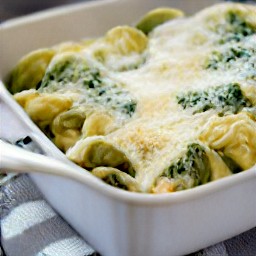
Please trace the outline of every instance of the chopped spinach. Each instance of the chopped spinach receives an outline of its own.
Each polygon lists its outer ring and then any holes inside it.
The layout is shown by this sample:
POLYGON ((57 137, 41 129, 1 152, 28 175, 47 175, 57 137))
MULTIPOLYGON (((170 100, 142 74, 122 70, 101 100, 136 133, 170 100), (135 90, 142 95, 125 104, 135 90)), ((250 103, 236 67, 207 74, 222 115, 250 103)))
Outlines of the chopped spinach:
POLYGON ((206 68, 209 69, 214 69, 216 70, 222 67, 228 68, 231 67, 231 63, 238 60, 239 59, 244 59, 244 63, 245 62, 251 58, 255 53, 256 55, 256 50, 252 50, 244 48, 237 46, 239 47, 232 47, 225 51, 226 52, 213 51, 210 56, 207 62, 206 68))
POLYGON ((164 172, 162 176, 172 179, 177 180, 178 184, 176 190, 181 190, 191 188, 203 184, 207 183, 210 179, 211 173, 211 169, 210 162, 206 153, 204 147, 197 143, 193 143, 188 145, 187 150, 183 157, 182 157, 176 162, 171 164, 164 172))
POLYGON ((239 42, 243 40, 244 38, 253 34, 256 32, 256 29, 252 25, 245 21, 246 20, 242 17, 238 13, 231 11, 227 13, 226 18, 226 22, 215 27, 215 32, 220 35, 221 38, 220 38, 218 43, 223 44, 231 42, 239 42))
POLYGON ((88 89, 93 89, 101 84, 102 82, 99 70, 95 69, 91 69, 88 73, 87 75, 83 76, 82 77, 83 81, 83 85, 88 89))
POLYGON ((79 81, 82 77, 88 81, 94 80, 96 76, 96 75, 95 71, 92 72, 87 63, 84 59, 73 55, 66 55, 68 56, 63 56, 63 57, 54 61, 53 62, 48 68, 46 72, 40 85, 39 90, 45 87, 53 87, 60 83, 62 84, 71 83, 75 83, 79 81))
POLYGON ((178 103, 185 109, 190 108, 195 108, 193 114, 204 112, 210 109, 219 109, 219 114, 222 115, 229 112, 233 113, 237 113, 245 107, 251 107, 252 103, 244 96, 239 84, 235 83, 214 87, 211 87, 201 91, 190 91, 177 96, 176 98, 178 103))
POLYGON ((88 66, 87 62, 84 58, 71 55, 68 55, 56 60, 48 69, 38 90, 42 92, 51 92, 65 91, 65 89, 79 91, 80 95, 80 104, 97 106, 108 110, 117 112, 126 117, 131 117, 135 111, 137 103, 126 89, 112 80, 101 74, 100 70, 96 68, 88 66))
POLYGON ((135 112, 137 104, 134 100, 129 100, 131 101, 127 102, 123 105, 124 113, 130 116, 133 116, 131 115, 135 112))
POLYGON ((128 91, 124 88, 120 86, 105 78, 101 78, 101 80, 94 80, 94 82, 88 83, 86 86, 86 91, 83 91, 85 97, 83 103, 88 104, 97 104, 102 106, 110 110, 118 112, 124 116, 131 117, 134 113, 136 109, 137 104, 128 91))
POLYGON ((210 55, 206 62, 205 67, 206 69, 217 70, 224 70, 224 71, 232 68, 235 69, 235 68, 240 70, 241 68, 241 74, 244 78, 256 80, 256 48, 250 47, 244 47, 237 45, 239 46, 233 46, 228 48, 221 52, 222 51, 213 51, 210 55))

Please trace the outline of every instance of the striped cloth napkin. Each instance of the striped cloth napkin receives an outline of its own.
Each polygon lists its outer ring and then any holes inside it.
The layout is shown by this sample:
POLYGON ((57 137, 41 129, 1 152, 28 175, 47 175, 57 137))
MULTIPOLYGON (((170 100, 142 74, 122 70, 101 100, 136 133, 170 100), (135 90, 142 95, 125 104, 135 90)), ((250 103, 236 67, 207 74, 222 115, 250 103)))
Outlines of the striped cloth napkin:
POLYGON ((91 256, 95 256, 98 254, 52 209, 44 199, 43 196, 31 180, 28 175, 20 175, 14 177, 0 188, 0 202, 1 210, 0 214, 1 220, 1 243, 6 256, 91 256))

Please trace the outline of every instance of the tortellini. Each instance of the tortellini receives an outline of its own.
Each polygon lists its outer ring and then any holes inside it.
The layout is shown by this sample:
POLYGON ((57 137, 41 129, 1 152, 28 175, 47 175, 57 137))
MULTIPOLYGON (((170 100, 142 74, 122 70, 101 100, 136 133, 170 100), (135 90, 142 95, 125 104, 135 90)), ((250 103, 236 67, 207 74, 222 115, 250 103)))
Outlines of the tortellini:
POLYGON ((97 135, 105 135, 109 133, 117 128, 117 124, 115 124, 113 116, 103 112, 94 112, 93 114, 89 115, 84 124, 82 128, 82 132, 84 137, 87 137, 97 135))
POLYGON ((138 53, 142 53, 145 49, 147 45, 148 40, 146 36, 138 30, 134 28, 127 26, 119 26, 121 27, 116 27, 107 32, 106 36, 105 37, 105 41, 113 47, 113 50, 123 55, 128 55, 134 52, 138 53))
POLYGON ((80 139, 81 133, 79 130, 73 129, 68 129, 62 132, 63 133, 58 133, 54 134, 54 136, 53 141, 58 148, 65 152, 70 148, 80 139))
POLYGON ((76 53, 74 52, 79 52, 85 48, 86 46, 87 45, 83 42, 79 43, 73 42, 65 42, 54 46, 53 48, 58 54, 61 53, 67 52, 71 52, 76 53))
POLYGON ((118 26, 108 31, 104 38, 99 41, 95 46, 94 56, 101 62, 109 68, 118 71, 123 71, 131 69, 135 69, 141 65, 145 60, 145 56, 143 53, 146 51, 148 43, 148 38, 144 33, 137 29, 132 27, 126 26, 118 26))
POLYGON ((15 94, 14 97, 15 100, 24 108, 25 108, 27 103, 31 100, 39 96, 40 94, 34 89, 29 89, 31 90, 26 90, 15 94))
POLYGON ((170 20, 177 18, 183 17, 184 15, 184 13, 180 10, 172 8, 159 8, 152 10, 149 12, 144 16, 141 19, 135 26, 146 34, 150 33, 154 28, 170 20))
POLYGON ((20 93, 15 95, 15 97, 23 106, 25 110, 34 122, 40 125, 49 125, 57 115, 63 112, 68 110, 72 105, 72 101, 69 97, 57 94, 40 94, 33 91, 30 92, 32 93, 20 93))
POLYGON ((125 154, 116 148, 111 144, 103 140, 103 138, 99 136, 94 136, 92 137, 88 137, 87 139, 79 141, 74 147, 67 152, 68 157, 75 162, 87 168, 93 168, 101 166, 118 167, 122 167, 129 173, 133 174, 133 170, 131 165, 125 154))
POLYGON ((223 117, 214 117, 210 119, 205 128, 200 136, 201 140, 209 145, 209 147, 217 151, 221 152, 226 156, 230 158, 240 166, 244 170, 251 168, 256 162, 256 122, 251 119, 248 114, 244 113, 240 113, 236 115, 230 115, 223 117))
POLYGON ((20 92, 20 91, 33 88, 37 88, 40 83, 51 60, 55 54, 55 50, 48 48, 44 48, 46 49, 42 49, 34 51, 22 58, 12 72, 9 83, 9 88, 12 93, 20 92))
POLYGON ((208 151, 207 149, 207 155, 209 159, 211 167, 211 181, 214 181, 224 177, 231 176, 229 175, 233 174, 229 167, 226 164, 218 153, 214 150, 209 149, 208 151))
POLYGON ((51 127, 52 133, 55 135, 54 142, 58 147, 64 151, 66 151, 76 143, 79 139, 81 135, 81 130, 83 125, 86 118, 86 114, 85 110, 81 107, 75 107, 77 108, 72 108, 69 110, 65 112, 59 114, 53 121, 51 127))
POLYGON ((53 127, 53 132, 56 133, 61 133, 67 129, 76 129, 81 130, 82 127, 86 117, 86 114, 85 110, 81 107, 75 107, 71 109, 63 113, 62 113, 55 118, 52 125, 53 127))

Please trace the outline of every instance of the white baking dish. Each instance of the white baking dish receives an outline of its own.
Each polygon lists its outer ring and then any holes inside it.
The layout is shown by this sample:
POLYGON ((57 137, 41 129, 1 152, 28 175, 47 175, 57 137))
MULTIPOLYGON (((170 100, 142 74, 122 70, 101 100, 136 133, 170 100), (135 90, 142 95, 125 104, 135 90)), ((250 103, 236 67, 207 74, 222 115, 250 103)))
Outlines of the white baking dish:
MULTIPOLYGON (((95 249, 105 256, 141 256, 145 255, 149 256, 180 255, 190 253, 229 238, 256 226, 256 166, 249 170, 220 180, 185 191, 158 195, 142 194, 123 191, 107 185, 100 181, 89 173, 84 172, 84 180, 79 182, 65 178, 39 174, 31 174, 32 178, 52 205, 95 249)), ((49 46, 64 41, 102 35, 110 28, 116 25, 133 23, 143 14, 156 6, 172 6, 182 9, 188 13, 192 13, 216 2, 203 0, 194 1, 188 0, 163 0, 159 1, 147 0, 107 0, 73 5, 52 10, 2 23, 0 33, 1 43, 0 74, 3 81, 9 71, 21 56, 34 49, 49 46)), ((14 140, 29 135, 40 144, 47 154, 66 162, 73 166, 74 174, 82 169, 68 161, 65 157, 39 130, 16 103, 11 98, 2 85, 0 99, 1 108, 0 137, 8 138, 14 140)))

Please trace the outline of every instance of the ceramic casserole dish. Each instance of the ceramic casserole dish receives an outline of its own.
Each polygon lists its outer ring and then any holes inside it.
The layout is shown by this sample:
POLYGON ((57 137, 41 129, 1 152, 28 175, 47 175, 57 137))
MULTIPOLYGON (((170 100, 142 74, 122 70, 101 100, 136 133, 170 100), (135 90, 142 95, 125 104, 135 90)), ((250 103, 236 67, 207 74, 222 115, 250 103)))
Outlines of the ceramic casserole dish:
POLYGON ((29 174, 48 201, 88 243, 92 245, 100 254, 108 256, 153 255, 166 256, 188 254, 227 239, 256 226, 256 167, 234 175, 187 190, 166 194, 148 194, 129 192, 115 188, 103 183, 97 178, 66 159, 65 155, 48 139, 30 119, 20 106, 15 102, 5 88, 3 84, 9 71, 24 54, 41 47, 50 46, 61 42, 89 37, 98 37, 114 26, 125 24, 132 24, 147 11, 160 6, 170 6, 184 10, 189 15, 219 1, 203 0, 192 1, 186 0, 175 1, 168 0, 154 1, 138 0, 106 0, 79 4, 62 7, 1 23, 1 56, 0 60, 1 88, 0 94, 1 114, 1 137, 14 141, 29 135, 34 141, 40 145, 45 153, 72 166, 74 172, 84 172, 84 178, 81 182, 63 177, 39 174, 29 174))

